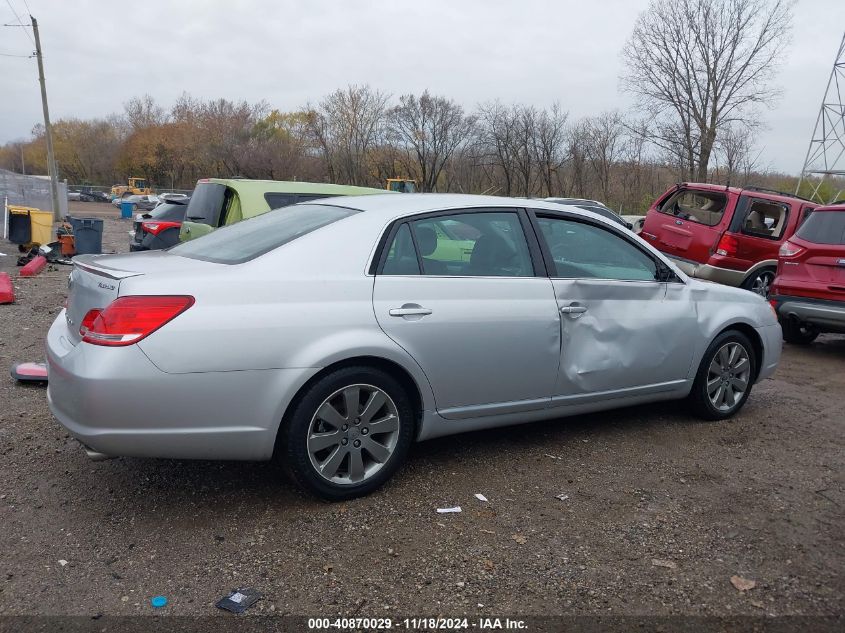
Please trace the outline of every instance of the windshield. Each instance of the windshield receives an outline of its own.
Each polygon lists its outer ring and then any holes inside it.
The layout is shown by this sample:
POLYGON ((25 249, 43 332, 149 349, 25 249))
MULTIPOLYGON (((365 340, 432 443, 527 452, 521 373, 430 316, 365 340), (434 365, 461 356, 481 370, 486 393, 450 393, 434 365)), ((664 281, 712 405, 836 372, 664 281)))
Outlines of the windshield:
POLYGON ((359 212, 347 208, 309 204, 302 204, 273 211, 218 229, 214 232, 197 239, 177 245, 169 250, 174 254, 186 257, 224 264, 239 264, 255 258, 311 232, 359 212))

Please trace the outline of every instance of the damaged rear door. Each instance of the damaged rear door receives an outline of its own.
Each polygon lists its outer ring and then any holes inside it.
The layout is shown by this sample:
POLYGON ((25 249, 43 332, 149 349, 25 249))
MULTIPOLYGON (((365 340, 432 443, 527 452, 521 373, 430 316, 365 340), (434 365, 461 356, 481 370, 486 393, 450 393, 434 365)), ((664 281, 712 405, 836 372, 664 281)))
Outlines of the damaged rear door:
POLYGON ((666 281, 673 275, 663 263, 618 232, 579 218, 537 214, 536 220, 561 314, 561 362, 552 406, 583 403, 601 399, 643 395, 682 388, 688 377, 698 331, 694 306, 681 280, 666 281))

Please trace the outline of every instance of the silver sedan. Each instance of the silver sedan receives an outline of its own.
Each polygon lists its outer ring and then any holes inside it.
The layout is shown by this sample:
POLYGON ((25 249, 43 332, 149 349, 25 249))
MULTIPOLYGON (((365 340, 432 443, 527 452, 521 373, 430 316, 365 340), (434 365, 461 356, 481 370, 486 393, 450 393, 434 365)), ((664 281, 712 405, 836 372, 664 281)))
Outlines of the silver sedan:
POLYGON ((412 442, 462 432, 666 400, 685 399, 696 416, 715 421, 738 413, 755 383, 775 371, 781 351, 781 329, 769 304, 753 293, 690 279, 656 250, 619 225, 587 211, 542 201, 459 195, 409 194, 327 199, 271 212, 162 252, 77 257, 69 283, 68 303, 48 333, 49 399, 54 416, 97 458, 116 456, 284 461, 303 487, 327 499, 349 498, 373 491, 398 470, 412 442))

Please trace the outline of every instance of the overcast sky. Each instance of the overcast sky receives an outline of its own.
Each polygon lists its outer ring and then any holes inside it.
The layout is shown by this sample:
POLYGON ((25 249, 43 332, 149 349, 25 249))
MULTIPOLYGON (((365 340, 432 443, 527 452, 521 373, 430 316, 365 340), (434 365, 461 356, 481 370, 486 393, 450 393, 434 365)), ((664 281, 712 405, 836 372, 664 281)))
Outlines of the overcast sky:
MULTIPOLYGON (((183 90, 197 97, 266 100, 276 109, 294 109, 348 83, 366 84, 395 95, 426 89, 456 99, 469 109, 484 101, 494 99, 545 106, 558 101, 576 117, 629 106, 631 99, 619 91, 620 51, 639 12, 645 9, 649 0, 368 0, 31 0, 0 0, 1 24, 16 22, 12 8, 25 21, 30 9, 40 23, 51 118, 104 116, 121 110, 127 98, 147 92, 168 107, 183 90)), ((796 5, 793 37, 777 79, 784 96, 763 117, 769 128, 760 137, 761 165, 796 174, 800 170, 836 50, 845 29, 845 0, 800 0, 796 5)), ((2 56, 29 53, 32 47, 24 28, 0 27, 0 143, 28 137, 32 127, 42 119, 35 60, 2 56)))

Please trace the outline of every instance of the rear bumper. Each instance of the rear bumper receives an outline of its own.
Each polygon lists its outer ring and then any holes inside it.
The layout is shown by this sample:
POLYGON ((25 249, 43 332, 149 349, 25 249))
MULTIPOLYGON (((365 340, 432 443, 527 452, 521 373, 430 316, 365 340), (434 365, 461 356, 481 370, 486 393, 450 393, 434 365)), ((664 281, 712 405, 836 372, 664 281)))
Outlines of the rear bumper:
POLYGON ((725 285, 738 287, 742 284, 746 277, 747 271, 739 271, 700 263, 680 258, 664 253, 668 257, 685 273, 691 277, 711 281, 725 285))
POLYGON ((137 345, 110 348, 82 343, 72 345, 65 319, 65 311, 61 311, 47 335, 48 385, 48 402, 53 415, 76 438, 93 452, 108 456, 123 456, 202 459, 265 460, 272 457, 277 429, 287 403, 296 391, 316 370, 300 369, 282 369, 176 374, 165 373, 155 366, 137 345))
POLYGON ((824 331, 839 332, 845 333, 845 301, 841 302, 825 300, 815 300, 810 298, 779 295, 770 299, 776 303, 778 316, 781 320, 790 319, 796 319, 801 322, 815 326, 824 331))

